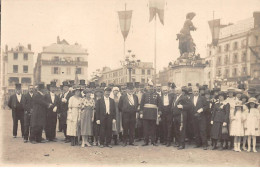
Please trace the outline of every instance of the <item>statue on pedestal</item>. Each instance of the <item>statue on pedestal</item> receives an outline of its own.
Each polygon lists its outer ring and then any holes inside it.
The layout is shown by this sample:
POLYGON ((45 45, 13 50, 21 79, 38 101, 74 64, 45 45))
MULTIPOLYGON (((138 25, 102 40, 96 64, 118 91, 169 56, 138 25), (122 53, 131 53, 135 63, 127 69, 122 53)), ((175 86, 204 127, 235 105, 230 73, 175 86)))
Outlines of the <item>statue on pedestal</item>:
POLYGON ((179 46, 180 54, 180 58, 189 58, 189 54, 191 53, 193 57, 194 56, 196 48, 196 46, 190 33, 190 31, 195 31, 196 29, 197 28, 193 25, 192 20, 196 15, 194 12, 191 12, 186 15, 186 22, 185 20, 184 25, 180 32, 180 33, 177 34, 177 39, 175 40, 179 40, 179 46))

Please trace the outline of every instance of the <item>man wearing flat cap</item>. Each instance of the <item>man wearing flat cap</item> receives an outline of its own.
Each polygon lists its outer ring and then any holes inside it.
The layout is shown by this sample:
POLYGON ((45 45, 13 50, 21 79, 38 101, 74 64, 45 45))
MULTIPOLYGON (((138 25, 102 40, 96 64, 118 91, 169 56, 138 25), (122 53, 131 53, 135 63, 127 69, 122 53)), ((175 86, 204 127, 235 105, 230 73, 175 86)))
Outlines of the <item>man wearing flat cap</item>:
POLYGON ((123 146, 126 146, 127 144, 128 138, 129 140, 129 145, 134 145, 134 137, 136 118, 136 114, 138 107, 138 98, 134 93, 134 88, 133 83, 127 83, 127 94, 120 97, 119 104, 118 103, 119 112, 122 112, 123 138, 123 146))
POLYGON ((111 144, 112 134, 112 123, 115 123, 116 121, 116 114, 115 101, 111 98, 109 97, 112 90, 110 87, 106 87, 108 88, 105 88, 104 96, 96 102, 96 122, 99 126, 100 124, 100 147, 102 148, 106 146, 107 147, 112 148, 111 144))
POLYGON ((156 121, 159 116, 160 118, 161 112, 161 99, 158 93, 157 94, 153 87, 153 83, 150 79, 150 81, 148 81, 148 85, 147 88, 148 92, 144 93, 141 100, 140 109, 140 118, 144 119, 143 120, 144 134, 145 140, 143 146, 147 146, 149 142, 149 137, 151 137, 151 141, 152 145, 157 146, 156 142, 155 144, 156 132, 156 121))
POLYGON ((24 136, 24 97, 22 93, 21 92, 21 84, 17 83, 19 84, 15 84, 16 92, 15 94, 11 95, 9 100, 8 103, 9 108, 13 109, 12 110, 13 126, 13 137, 16 138, 17 136, 18 121, 20 120, 21 128, 21 133, 23 138, 24 136))

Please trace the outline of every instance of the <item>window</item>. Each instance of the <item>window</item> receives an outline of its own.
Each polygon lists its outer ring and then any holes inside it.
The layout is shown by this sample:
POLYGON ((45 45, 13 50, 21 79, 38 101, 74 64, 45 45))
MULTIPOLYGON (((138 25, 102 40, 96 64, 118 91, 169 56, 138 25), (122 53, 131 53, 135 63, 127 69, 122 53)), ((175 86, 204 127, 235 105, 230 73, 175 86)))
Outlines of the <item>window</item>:
POLYGON ((28 67, 29 66, 25 65, 23 67, 23 73, 28 73, 28 67))
POLYGON ((242 73, 243 75, 247 75, 247 69, 248 68, 244 67, 243 67, 242 71, 243 69, 242 73))
POLYGON ((17 77, 10 77, 8 81, 10 86, 15 85, 17 83, 19 83, 19 78, 17 77))
POLYGON ((132 72, 132 74, 136 74, 135 71, 135 69, 133 69, 132 72))
POLYGON ((24 60, 27 61, 28 59, 28 53, 24 53, 24 60))
POLYGON ((81 57, 77 57, 76 60, 78 62, 83 61, 83 58, 81 57))
POLYGON ((209 56, 211 56, 212 52, 210 50, 209 52, 209 56))
POLYGON ((18 73, 18 65, 13 65, 13 73, 18 73))
POLYGON ((67 75, 70 75, 71 73, 71 68, 68 67, 67 70, 67 75))
POLYGON ((243 52, 242 55, 242 60, 241 58, 242 62, 246 62, 246 52, 243 52))
POLYGON ((142 69, 142 75, 145 75, 145 71, 146 70, 142 69))
POLYGON ((217 74, 218 77, 221 77, 221 69, 218 69, 217 74))
POLYGON ((59 74, 59 67, 53 67, 53 74, 59 74))
POLYGON ((217 66, 220 65, 221 65, 221 56, 219 56, 217 62, 217 66))
POLYGON ((82 68, 76 68, 76 74, 82 74, 82 68))
POLYGON ((245 39, 241 41, 241 48, 245 48, 246 46, 246 39, 245 39))
POLYGON ((233 63, 237 63, 238 61, 238 57, 236 52, 233 56, 233 63))
POLYGON ((228 78, 229 76, 229 69, 225 69, 225 78, 228 78))
POLYGON ((225 47, 225 52, 229 51, 229 49, 230 45, 228 44, 226 44, 225 47))
POLYGON ((23 47, 21 46, 19 46, 19 51, 22 51, 23 49, 23 47))
POLYGON ((31 84, 31 78, 25 77, 21 79, 21 83, 24 84, 31 84))
POLYGON ((151 74, 151 70, 147 70, 147 74, 150 75, 151 74))
POLYGON ((229 58, 227 54, 225 57, 224 63, 226 64, 229 64, 229 58))
POLYGON ((132 82, 135 82, 137 80, 134 78, 132 78, 132 82))
POLYGON ((233 46, 233 50, 237 50, 238 48, 238 42, 234 42, 233 46))
POLYGON ((221 46, 218 46, 218 52, 221 53, 221 46))
POLYGON ((53 59, 55 61, 59 61, 59 56, 54 56, 53 59))
POLYGON ((143 77, 141 80, 141 83, 145 83, 145 79, 143 77))
POLYGON ((18 59, 18 53, 13 53, 13 59, 16 60, 18 59))
POLYGON ((233 76, 237 76, 237 68, 234 68, 233 71, 233 76))

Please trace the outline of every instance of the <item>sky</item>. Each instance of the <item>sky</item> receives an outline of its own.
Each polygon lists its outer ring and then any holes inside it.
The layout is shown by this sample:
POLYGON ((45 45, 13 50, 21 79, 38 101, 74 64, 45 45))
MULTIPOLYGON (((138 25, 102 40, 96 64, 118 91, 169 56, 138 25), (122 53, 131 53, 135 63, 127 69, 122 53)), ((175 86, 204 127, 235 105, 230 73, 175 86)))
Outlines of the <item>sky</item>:
MULTIPOLYGON (((113 68, 120 68, 120 60, 124 60, 123 43, 123 38, 120 29, 117 11, 124 10, 126 5, 127 10, 133 10, 132 22, 129 34, 126 40, 126 51, 130 49, 135 56, 142 61, 149 62, 154 62, 155 26, 154 20, 149 23, 149 0, 2 0, 2 45, 1 49, 3 50, 6 44, 11 48, 16 47, 19 43, 25 46, 32 43, 32 49, 35 53, 35 62, 38 53, 42 52, 42 47, 55 43, 58 35, 62 39, 66 39, 70 44, 79 43, 82 47, 87 49, 89 54, 88 58, 89 66, 88 72, 89 78, 94 70, 107 66, 113 68)), ((204 58, 206 54, 206 45, 211 42, 211 33, 207 22, 213 18, 213 10, 215 18, 220 18, 222 24, 232 23, 252 17, 254 11, 260 11, 260 0, 166 0, 165 9, 165 24, 162 26, 158 19, 156 24, 157 64, 157 70, 161 70, 165 67, 167 67, 169 62, 179 57, 178 43, 176 40, 176 35, 182 28, 187 12, 195 12, 196 16, 193 20, 194 25, 197 27, 197 31, 191 33, 196 44, 198 53, 204 58)))

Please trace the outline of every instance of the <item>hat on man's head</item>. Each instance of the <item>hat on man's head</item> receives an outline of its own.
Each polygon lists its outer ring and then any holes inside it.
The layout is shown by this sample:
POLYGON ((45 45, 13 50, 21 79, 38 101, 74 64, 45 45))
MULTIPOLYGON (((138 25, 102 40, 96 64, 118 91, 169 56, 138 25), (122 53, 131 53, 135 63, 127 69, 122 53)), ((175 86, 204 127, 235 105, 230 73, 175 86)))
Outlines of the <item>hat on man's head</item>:
POLYGON ((56 87, 56 82, 55 81, 51 81, 50 83, 50 87, 56 87))
POLYGON ((95 82, 90 82, 89 84, 89 88, 95 88, 96 87, 95 82))
POLYGON ((188 86, 192 86, 192 84, 190 83, 188 83, 188 86))
POLYGON ((176 88, 176 86, 174 82, 172 83, 171 84, 171 88, 174 89, 176 88))
POLYGON ((105 91, 101 88, 96 88, 94 92, 95 93, 103 93, 105 91))
POLYGON ((127 89, 132 89, 130 90, 134 89, 134 86, 132 82, 128 82, 127 85, 127 89))
POLYGON ((225 92, 221 91, 220 91, 217 97, 218 98, 220 97, 218 96, 223 96, 225 100, 226 98, 227 97, 225 92))
POLYGON ((111 93, 112 89, 111 87, 107 87, 103 90, 106 91, 110 91, 111 93))
POLYGON ((203 86, 205 90, 208 89, 208 85, 203 85, 203 86))
POLYGON ((69 81, 63 81, 62 84, 63 88, 65 86, 69 87, 70 86, 68 82, 69 81))
POLYGON ((82 86, 86 86, 86 84, 84 79, 81 79, 79 85, 82 86))
POLYGON ((16 90, 21 90, 21 84, 20 83, 16 83, 15 86, 16 90))
POLYGON ((90 88, 86 88, 83 92, 84 94, 91 93, 92 93, 92 90, 90 88))
POLYGON ((182 89, 182 91, 186 93, 187 94, 188 94, 188 90, 187 86, 184 86, 180 89, 182 89))
POLYGON ((106 87, 106 83, 101 83, 101 86, 99 87, 104 87, 102 88, 106 87))
POLYGON ((140 82, 135 82, 134 84, 135 88, 139 88, 140 86, 140 82))
POLYGON ((74 86, 74 80, 69 80, 69 82, 70 86, 74 86))
POLYGON ((210 95, 210 91, 211 90, 207 89, 205 90, 205 94, 206 94, 210 95))
POLYGON ((63 89, 63 85, 60 85, 60 89, 62 90, 63 89))
POLYGON ((50 90, 50 84, 47 84, 46 86, 47 90, 50 90))
POLYGON ((205 87, 203 86, 199 86, 199 90, 202 91, 200 90, 205 90, 205 87))
POLYGON ((45 84, 41 82, 40 84, 39 82, 37 86, 38 90, 41 90, 45 88, 44 85, 45 84))
POLYGON ((241 101, 244 97, 245 98, 247 102, 248 100, 248 96, 244 94, 241 95, 241 101))

